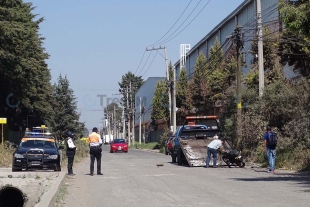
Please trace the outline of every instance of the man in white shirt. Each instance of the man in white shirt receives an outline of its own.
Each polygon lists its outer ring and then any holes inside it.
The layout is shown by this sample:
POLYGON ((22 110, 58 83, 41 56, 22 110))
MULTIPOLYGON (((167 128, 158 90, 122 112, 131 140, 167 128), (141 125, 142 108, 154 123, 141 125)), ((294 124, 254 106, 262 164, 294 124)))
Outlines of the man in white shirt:
POLYGON ((211 153, 213 157, 213 168, 214 168, 218 167, 216 166, 217 158, 217 152, 219 148, 223 146, 224 142, 224 140, 216 139, 214 139, 208 146, 207 153, 206 166, 208 169, 211 157, 211 153))

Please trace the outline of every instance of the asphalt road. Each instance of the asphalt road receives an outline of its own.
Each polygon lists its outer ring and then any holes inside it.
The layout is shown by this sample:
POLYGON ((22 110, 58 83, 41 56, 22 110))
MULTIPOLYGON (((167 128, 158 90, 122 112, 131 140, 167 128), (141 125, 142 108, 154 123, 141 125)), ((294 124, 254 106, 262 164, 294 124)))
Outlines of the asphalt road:
POLYGON ((265 169, 237 168, 220 168, 214 169, 210 168, 177 166, 177 165, 170 163, 171 157, 159 153, 147 152, 136 150, 131 150, 127 153, 116 153, 110 154, 108 150, 108 146, 104 146, 102 165, 102 171, 104 175, 100 176, 99 175, 89 176, 89 159, 74 167, 74 171, 77 175, 73 178, 67 180, 68 188, 68 195, 63 206, 70 207, 86 206, 99 207, 105 206, 110 207, 120 207, 124 206, 129 207, 179 207, 210 206, 215 207, 219 206, 240 207, 260 207, 264 206, 273 207, 290 207, 294 206, 307 207, 310 205, 310 179, 308 176, 279 172, 272 174, 267 173, 265 169), (165 164, 159 168, 157 164, 165 164))

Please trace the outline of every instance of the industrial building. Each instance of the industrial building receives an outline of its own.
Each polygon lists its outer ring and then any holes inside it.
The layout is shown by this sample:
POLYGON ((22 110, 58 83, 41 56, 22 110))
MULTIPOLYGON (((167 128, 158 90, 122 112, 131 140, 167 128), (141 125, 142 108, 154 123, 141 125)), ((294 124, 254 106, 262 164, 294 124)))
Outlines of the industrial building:
MULTIPOLYGON (((242 33, 244 33, 244 47, 242 52, 246 53, 245 59, 246 65, 250 65, 253 58, 251 54, 248 52, 251 46, 251 42, 257 32, 257 19, 256 0, 246 0, 241 4, 235 10, 224 19, 213 29, 195 45, 191 48, 187 45, 181 45, 180 58, 174 65, 176 70, 177 78, 181 68, 185 68, 186 71, 189 77, 193 74, 197 56, 201 52, 208 58, 209 53, 217 38, 221 45, 225 45, 226 40, 230 37, 238 25, 242 28, 242 33)), ((145 84, 141 87, 136 96, 136 116, 135 120, 136 126, 135 140, 139 140, 139 106, 139 102, 138 97, 147 97, 148 102, 147 109, 151 110, 152 106, 151 105, 157 81, 165 78, 149 78, 145 84)), ((262 22, 263 26, 270 25, 275 25, 279 27, 278 0, 261 0, 262 18, 262 22)), ((151 136, 149 139, 152 141, 158 141, 159 139, 160 132, 150 132, 151 136)), ((150 121, 150 110, 145 115, 144 120, 150 121)), ((243 67, 242 69, 245 74, 249 67, 243 67)))

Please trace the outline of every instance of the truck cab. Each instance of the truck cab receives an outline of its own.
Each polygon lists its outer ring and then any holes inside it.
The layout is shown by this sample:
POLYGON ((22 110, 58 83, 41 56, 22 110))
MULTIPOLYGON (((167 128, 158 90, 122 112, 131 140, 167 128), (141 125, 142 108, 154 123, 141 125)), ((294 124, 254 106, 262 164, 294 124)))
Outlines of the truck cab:
POLYGON ((175 134, 175 138, 173 139, 172 146, 173 149, 171 155, 173 163, 178 163, 178 165, 187 164, 190 166, 201 166, 205 165, 205 163, 207 152, 207 145, 213 140, 214 136, 220 133, 220 127, 219 122, 217 116, 187 116, 185 121, 183 125, 178 128, 175 134))

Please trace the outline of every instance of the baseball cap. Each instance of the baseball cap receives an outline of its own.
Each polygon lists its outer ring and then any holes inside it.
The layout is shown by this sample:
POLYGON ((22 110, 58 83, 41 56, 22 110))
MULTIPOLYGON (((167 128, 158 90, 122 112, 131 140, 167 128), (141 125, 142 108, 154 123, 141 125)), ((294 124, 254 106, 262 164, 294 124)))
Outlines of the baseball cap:
POLYGON ((98 131, 97 127, 94 127, 92 131, 94 131, 92 132, 98 131))

